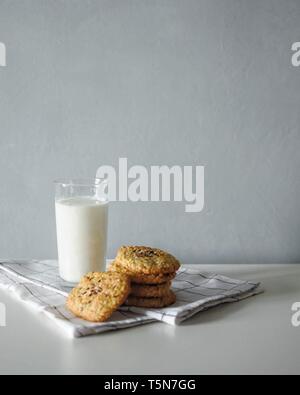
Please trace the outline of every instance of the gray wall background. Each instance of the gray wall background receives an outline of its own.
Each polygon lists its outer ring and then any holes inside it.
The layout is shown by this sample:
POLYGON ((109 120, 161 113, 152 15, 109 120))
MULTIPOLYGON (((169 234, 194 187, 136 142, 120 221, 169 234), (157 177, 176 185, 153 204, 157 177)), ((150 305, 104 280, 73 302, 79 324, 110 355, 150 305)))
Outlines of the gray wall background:
POLYGON ((117 165, 119 157, 128 157, 129 164, 206 165, 206 208, 201 214, 186 214, 181 203, 115 203, 111 206, 109 256, 113 256, 118 246, 125 243, 148 244, 168 249, 187 263, 244 263, 293 262, 300 261, 300 180, 299 176, 300 152, 300 70, 291 66, 291 44, 300 40, 300 0, 42 0, 0 0, 0 41, 6 43, 8 68, 0 68, 0 248, 0 257, 31 258, 56 257, 55 229, 52 181, 59 177, 91 177, 102 164, 117 165))

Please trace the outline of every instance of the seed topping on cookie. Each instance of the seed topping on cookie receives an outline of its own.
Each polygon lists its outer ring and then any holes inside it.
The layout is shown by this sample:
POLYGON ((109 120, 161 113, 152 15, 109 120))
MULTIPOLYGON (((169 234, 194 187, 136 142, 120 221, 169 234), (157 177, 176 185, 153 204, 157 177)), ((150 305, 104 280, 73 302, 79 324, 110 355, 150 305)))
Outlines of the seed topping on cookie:
POLYGON ((167 274, 176 272, 179 269, 180 265, 179 261, 172 255, 162 250, 154 248, 142 246, 123 246, 118 250, 117 256, 115 260, 119 266, 123 267, 131 274, 140 275, 167 274))
POLYGON ((67 306, 70 311, 77 316, 86 320, 94 322, 101 322, 107 320, 118 307, 124 303, 130 293, 130 279, 126 274, 112 272, 106 273, 102 273, 90 273, 82 279, 78 286, 72 290, 67 300, 67 306))

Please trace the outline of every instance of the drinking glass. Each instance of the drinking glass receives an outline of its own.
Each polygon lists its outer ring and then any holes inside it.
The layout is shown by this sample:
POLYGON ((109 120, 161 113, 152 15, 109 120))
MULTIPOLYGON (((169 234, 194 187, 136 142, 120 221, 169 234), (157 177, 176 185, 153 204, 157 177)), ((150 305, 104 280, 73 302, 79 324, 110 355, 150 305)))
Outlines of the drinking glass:
POLYGON ((58 255, 60 276, 66 281, 73 283, 79 282, 82 276, 92 271, 100 272, 105 271, 107 240, 108 214, 108 201, 105 191, 107 184, 107 180, 100 179, 82 180, 75 180, 61 180, 55 181, 55 200, 56 222, 58 255))

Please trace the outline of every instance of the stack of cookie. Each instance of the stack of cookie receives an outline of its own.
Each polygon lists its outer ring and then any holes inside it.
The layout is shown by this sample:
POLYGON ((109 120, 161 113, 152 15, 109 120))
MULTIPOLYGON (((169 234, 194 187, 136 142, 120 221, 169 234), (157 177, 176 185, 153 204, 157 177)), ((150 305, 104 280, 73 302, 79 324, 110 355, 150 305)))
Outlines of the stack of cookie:
POLYGON ((149 308, 160 308, 168 306, 176 302, 176 297, 174 293, 171 289, 171 281, 173 280, 180 265, 177 259, 171 255, 161 250, 154 248, 138 246, 124 246, 120 248, 114 261, 109 267, 109 271, 126 274, 131 278, 131 292, 125 304, 129 306, 133 306, 149 308))

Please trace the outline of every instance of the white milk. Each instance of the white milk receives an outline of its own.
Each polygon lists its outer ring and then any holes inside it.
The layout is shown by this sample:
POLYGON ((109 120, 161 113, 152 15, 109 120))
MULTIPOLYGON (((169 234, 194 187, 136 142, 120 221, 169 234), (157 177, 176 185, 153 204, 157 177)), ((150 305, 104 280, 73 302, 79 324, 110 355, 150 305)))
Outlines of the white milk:
POLYGON ((57 236, 59 263, 60 274, 63 279, 70 282, 78 283, 82 276, 91 271, 105 271, 105 263, 107 235, 108 203, 99 201, 95 199, 87 197, 74 198, 64 199, 56 201, 56 214, 57 236))

